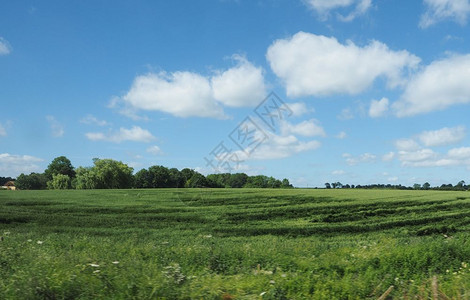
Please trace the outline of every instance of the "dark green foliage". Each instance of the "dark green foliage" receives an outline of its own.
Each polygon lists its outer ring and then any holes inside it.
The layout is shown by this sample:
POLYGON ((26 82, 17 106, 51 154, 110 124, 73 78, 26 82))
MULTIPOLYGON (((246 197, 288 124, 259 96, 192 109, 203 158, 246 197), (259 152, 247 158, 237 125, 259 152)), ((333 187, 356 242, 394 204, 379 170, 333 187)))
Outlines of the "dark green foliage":
POLYGON ((15 181, 15 185, 18 189, 25 190, 37 190, 46 189, 47 187, 47 178, 44 174, 34 173, 34 172, 29 175, 22 174, 18 176, 17 180, 15 181))
POLYGON ((13 181, 16 179, 9 177, 0 177, 0 186, 2 186, 9 181, 13 181))
POLYGON ((52 161, 44 172, 48 180, 52 180, 53 175, 62 174, 62 175, 66 175, 70 178, 74 178, 75 176, 75 171, 73 166, 68 158, 64 156, 59 156, 52 161))

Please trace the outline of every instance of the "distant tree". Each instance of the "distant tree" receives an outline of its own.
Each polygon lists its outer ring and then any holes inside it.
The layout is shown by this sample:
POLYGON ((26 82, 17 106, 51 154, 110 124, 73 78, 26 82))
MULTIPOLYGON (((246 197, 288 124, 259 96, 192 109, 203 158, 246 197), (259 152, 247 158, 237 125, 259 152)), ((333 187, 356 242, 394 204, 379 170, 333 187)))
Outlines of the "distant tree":
POLYGON ((15 185, 18 189, 25 190, 37 190, 46 189, 47 187, 47 178, 44 174, 34 173, 29 174, 31 175, 26 175, 22 173, 22 174, 18 176, 17 180, 15 181, 15 185))
POLYGON ((291 185, 288 179, 286 178, 285 177, 282 181, 281 188, 293 188, 293 187, 292 183, 291 185))
POLYGON ((131 188, 133 185, 134 176, 133 178, 133 168, 130 167, 122 162, 110 159, 99 159, 94 161, 95 166, 93 168, 96 174, 97 180, 96 188, 101 189, 120 189, 131 188))
POLYGON ((461 180, 461 181, 457 183, 457 184, 454 188, 457 190, 466 190, 467 188, 467 187, 464 180, 461 180))
POLYGON ((425 182, 422 187, 423 190, 429 190, 431 186, 429 182, 425 182))
POLYGON ((55 175, 60 174, 69 176, 69 178, 74 178, 76 174, 74 168, 71 163, 71 162, 67 157, 63 156, 58 156, 60 157, 57 157, 49 164, 47 168, 44 172, 48 180, 52 180, 53 175, 55 175))
POLYGON ((233 188, 242 188, 246 183, 248 179, 248 175, 247 175, 244 173, 238 173, 234 174, 231 174, 229 177, 228 181, 228 185, 233 188))
POLYGON ((421 185, 417 183, 416 182, 413 186, 413 189, 417 190, 421 189, 421 185))
POLYGON ((74 184, 76 189, 93 189, 97 188, 98 178, 95 171, 92 167, 78 167, 76 171, 76 176, 74 184))
POLYGON ((183 176, 179 170, 175 168, 171 168, 170 170, 169 168, 169 187, 178 188, 184 187, 185 181, 183 176))
POLYGON ((14 181, 14 178, 10 177, 0 177, 0 186, 2 186, 9 181, 14 181))
POLYGON ((150 187, 155 188, 166 188, 170 187, 170 174, 169 169, 163 166, 151 166, 148 170, 151 181, 150 183, 150 187))
POLYGON ((121 162, 110 159, 93 159, 94 166, 89 168, 77 168, 77 172, 76 189, 120 189, 133 187, 134 183, 133 168, 121 162))
POLYGON ((150 172, 146 169, 142 169, 136 173, 134 177, 135 179, 135 187, 138 188, 150 188, 151 186, 151 177, 150 172))
POLYGON ((197 188, 208 187, 209 185, 207 180, 205 176, 195 171, 194 172, 191 178, 188 179, 185 184, 185 187, 190 188, 197 188))
POLYGON ((331 184, 327 182, 328 183, 325 183, 326 190, 327 189, 331 189, 332 188, 331 184))
POLYGON ((53 176, 52 174, 52 179, 47 182, 47 185, 48 189, 70 189, 71 187, 71 179, 68 175, 58 174, 54 174, 53 176))

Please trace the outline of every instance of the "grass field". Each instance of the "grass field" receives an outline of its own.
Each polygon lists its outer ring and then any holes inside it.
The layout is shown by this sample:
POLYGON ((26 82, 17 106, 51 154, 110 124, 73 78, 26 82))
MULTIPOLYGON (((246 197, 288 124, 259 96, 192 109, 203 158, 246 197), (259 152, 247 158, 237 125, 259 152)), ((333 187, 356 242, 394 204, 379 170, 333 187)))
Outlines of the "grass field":
POLYGON ((157 190, 5 191, 0 192, 0 279, 0 299, 377 299, 389 291, 388 298, 429 299, 470 299, 470 192, 359 190, 289 190, 225 189, 198 190, 188 189, 163 189, 157 190))

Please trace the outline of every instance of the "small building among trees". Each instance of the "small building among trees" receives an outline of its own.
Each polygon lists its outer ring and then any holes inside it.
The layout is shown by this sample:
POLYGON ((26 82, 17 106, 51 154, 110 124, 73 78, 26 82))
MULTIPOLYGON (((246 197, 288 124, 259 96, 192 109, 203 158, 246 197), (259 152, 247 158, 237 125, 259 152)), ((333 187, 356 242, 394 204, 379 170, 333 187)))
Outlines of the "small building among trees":
POLYGON ((11 190, 16 190, 16 189, 14 181, 9 181, 5 183, 2 187, 2 189, 11 190))

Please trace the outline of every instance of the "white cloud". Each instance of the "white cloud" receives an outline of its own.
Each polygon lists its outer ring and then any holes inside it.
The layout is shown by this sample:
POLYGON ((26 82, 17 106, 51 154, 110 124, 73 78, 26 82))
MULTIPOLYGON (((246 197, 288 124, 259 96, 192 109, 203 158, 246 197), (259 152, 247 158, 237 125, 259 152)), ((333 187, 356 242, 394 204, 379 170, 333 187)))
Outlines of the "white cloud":
POLYGON ((336 170, 332 172, 332 175, 343 175, 347 173, 343 170, 336 170))
POLYGON ((321 136, 325 138, 326 134, 323 128, 316 119, 312 119, 310 120, 306 120, 302 122, 297 124, 293 124, 286 122, 281 122, 281 131, 284 135, 293 134, 310 137, 317 136, 321 136))
POLYGON ((470 13, 470 4, 469 0, 424 0, 427 10, 421 17, 419 25, 422 28, 426 28, 438 22, 445 20, 451 20, 456 22, 462 25, 466 24, 468 17, 470 13))
POLYGON ((335 136, 336 138, 341 139, 345 139, 347 136, 346 132, 342 131, 337 135, 335 136))
POLYGON ((461 147, 459 148, 455 148, 451 149, 448 151, 448 155, 450 158, 457 159, 470 159, 470 147, 461 147))
POLYGON ((50 126, 52 136, 55 137, 61 137, 64 135, 65 131, 63 126, 60 122, 56 120, 54 116, 52 116, 48 115, 47 117, 46 115, 46 120, 47 120, 50 126))
POLYGON ((406 166, 409 165, 416 165, 424 161, 431 160, 429 159, 434 159, 437 157, 437 153, 430 149, 418 149, 420 150, 408 151, 399 151, 398 153, 399 159, 402 163, 402 164, 406 166))
POLYGON ((385 161, 390 161, 394 159, 395 158, 395 154, 394 152, 390 152, 382 156, 382 160, 385 161))
POLYGON ((136 77, 129 91, 122 97, 113 99, 109 107, 115 107, 122 103, 121 113, 134 119, 139 118, 136 112, 140 110, 151 111, 162 111, 178 117, 207 117, 221 119, 227 119, 221 104, 232 107, 255 106, 263 100, 266 95, 266 87, 262 68, 256 67, 243 57, 235 54, 232 58, 237 61, 237 65, 225 71, 216 71, 212 77, 204 76, 195 72, 181 71, 170 73, 164 72, 147 74, 136 77))
POLYGON ((297 134, 301 133, 308 136, 321 133, 317 127, 311 127, 307 125, 303 128, 304 124, 298 126, 290 124, 284 125, 284 129, 279 134, 275 134, 264 128, 256 128, 251 123, 247 123, 246 131, 254 133, 250 134, 253 138, 254 143, 245 147, 244 151, 239 150, 234 152, 239 161, 256 160, 265 160, 286 158, 299 153, 314 150, 320 147, 321 143, 315 140, 310 140, 304 141, 295 136, 292 130, 297 131, 297 134))
POLYGON ((376 160, 376 155, 369 153, 365 153, 358 156, 352 156, 352 155, 348 153, 344 153, 342 156, 346 159, 346 163, 351 166, 358 165, 356 164, 363 163, 374 163, 376 160))
POLYGON ((214 98, 227 106, 234 107, 255 106, 261 102, 266 96, 266 86, 264 80, 263 69, 259 67, 256 67, 243 57, 235 54, 233 57, 238 63, 235 67, 222 72, 219 71, 211 80, 214 98))
POLYGON ((470 103, 470 84, 467 82, 470 77, 470 54, 465 55, 454 55, 449 57, 432 63, 423 69, 423 71, 414 76, 407 85, 403 94, 398 101, 393 104, 396 115, 399 117, 411 116, 419 114, 427 113, 438 110, 442 110, 453 105, 470 103))
POLYGON ((340 114, 337 115, 337 117, 338 119, 343 121, 350 120, 354 118, 354 114, 350 108, 346 108, 342 110, 340 114))
POLYGON ((418 143, 414 140, 409 138, 405 139, 400 139, 395 141, 395 146, 398 150, 403 151, 414 151, 419 149, 420 147, 418 143))
POLYGON ((28 174, 32 172, 40 172, 40 167, 36 164, 43 161, 42 159, 27 155, 14 155, 7 153, 2 153, 0 156, 0 173, 3 176, 8 176, 15 177, 22 173, 28 174))
POLYGON ((0 37, 0 56, 3 55, 9 55, 7 54, 11 53, 11 47, 9 43, 4 38, 0 37))
POLYGON ((156 139, 149 131, 142 128, 138 126, 134 126, 130 129, 122 128, 121 127, 119 131, 115 132, 102 133, 102 132, 87 133, 85 134, 88 139, 94 141, 107 141, 115 143, 120 143, 126 141, 143 142, 147 143, 156 139))
POLYGON ((125 103, 138 110, 161 111, 180 117, 188 117, 193 116, 202 117, 225 118, 223 110, 212 97, 212 90, 208 79, 198 74, 189 72, 175 72, 170 74, 163 72, 157 74, 151 73, 136 77, 131 88, 127 94, 121 98, 125 103))
POLYGON ((388 111, 389 107, 389 101, 387 98, 383 98, 380 100, 372 100, 370 105, 369 112, 369 116, 372 118, 376 118, 381 117, 388 111))
POLYGON ((462 141, 465 137, 466 131, 464 126, 457 126, 459 127, 448 128, 446 127, 439 130, 431 131, 426 131, 420 134, 418 137, 422 144, 427 147, 443 146, 457 143, 462 141))
POLYGON ((293 135, 286 136, 272 135, 266 142, 262 144, 258 147, 249 155, 242 151, 236 151, 239 158, 244 161, 247 160, 262 160, 279 159, 289 157, 296 154, 317 149, 321 146, 320 142, 314 140, 310 141, 301 141, 293 135))
POLYGON ((346 16, 338 14, 338 19, 346 22, 351 21, 358 16, 363 15, 371 6, 371 0, 304 0, 304 3, 310 8, 316 11, 319 16, 322 20, 326 20, 332 10, 348 8, 352 6, 356 7, 346 16))
POLYGON ((146 150, 147 152, 152 154, 155 155, 159 155, 163 153, 161 149, 156 145, 155 145, 148 147, 146 150))
POLYGON ((292 115, 296 117, 301 116, 305 114, 316 112, 314 108, 309 108, 305 103, 301 102, 297 102, 295 103, 289 103, 284 105, 290 109, 288 110, 292 111, 292 115))
POLYGON ((107 121, 98 119, 94 116, 90 114, 80 120, 80 124, 81 123, 89 125, 93 125, 104 126, 110 125, 107 121))
POLYGON ((336 94, 357 94, 370 87, 378 77, 386 79, 387 85, 391 88, 404 84, 404 70, 415 68, 421 59, 405 51, 391 51, 384 43, 373 41, 365 47, 356 46, 351 40, 344 44, 339 43, 334 37, 327 37, 304 32, 299 32, 290 38, 277 40, 269 47, 266 56, 274 73, 283 81, 289 97, 313 96, 324 96, 336 94))

